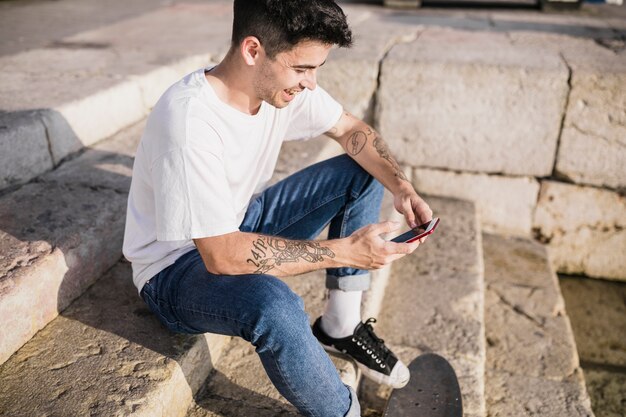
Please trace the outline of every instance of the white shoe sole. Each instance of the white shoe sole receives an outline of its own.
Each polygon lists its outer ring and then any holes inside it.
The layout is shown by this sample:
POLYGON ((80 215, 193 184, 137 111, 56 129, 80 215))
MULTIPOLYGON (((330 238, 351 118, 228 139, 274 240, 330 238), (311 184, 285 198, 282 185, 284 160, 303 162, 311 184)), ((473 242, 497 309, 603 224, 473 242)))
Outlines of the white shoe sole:
MULTIPOLYGON (((410 375, 407 368, 406 377, 400 380, 394 380, 391 375, 386 375, 376 371, 357 361, 349 355, 338 350, 332 346, 326 345, 320 342, 323 348, 328 352, 333 353, 342 358, 353 361, 367 378, 379 384, 390 386, 395 389, 401 388, 407 385, 410 379, 410 375)), ((403 366, 401 362, 398 362, 397 365, 403 366)))

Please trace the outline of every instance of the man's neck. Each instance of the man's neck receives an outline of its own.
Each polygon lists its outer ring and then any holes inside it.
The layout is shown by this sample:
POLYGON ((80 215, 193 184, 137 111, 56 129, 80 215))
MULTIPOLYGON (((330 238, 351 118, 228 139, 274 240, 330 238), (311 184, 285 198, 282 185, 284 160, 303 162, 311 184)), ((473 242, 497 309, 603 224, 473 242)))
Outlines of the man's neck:
POLYGON ((259 111, 261 101, 255 97, 254 91, 249 73, 247 73, 245 67, 237 64, 232 56, 229 53, 219 64, 210 71, 205 73, 205 77, 221 101, 241 112, 254 115, 259 111))

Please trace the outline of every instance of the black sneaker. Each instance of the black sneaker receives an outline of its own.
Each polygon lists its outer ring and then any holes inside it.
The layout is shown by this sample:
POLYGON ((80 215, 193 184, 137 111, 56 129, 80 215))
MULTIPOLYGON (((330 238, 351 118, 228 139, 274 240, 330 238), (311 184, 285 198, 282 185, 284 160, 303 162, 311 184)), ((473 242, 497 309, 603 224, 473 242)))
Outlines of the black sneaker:
POLYGON ((384 341, 376 336, 370 323, 375 323, 376 319, 370 318, 364 323, 359 323, 355 329, 353 335, 343 338, 336 339, 329 336, 321 329, 321 317, 319 317, 312 326, 313 334, 327 351, 346 355, 355 361, 365 376, 381 384, 388 385, 394 388, 402 388, 408 383, 410 376, 408 368, 385 346, 384 341))

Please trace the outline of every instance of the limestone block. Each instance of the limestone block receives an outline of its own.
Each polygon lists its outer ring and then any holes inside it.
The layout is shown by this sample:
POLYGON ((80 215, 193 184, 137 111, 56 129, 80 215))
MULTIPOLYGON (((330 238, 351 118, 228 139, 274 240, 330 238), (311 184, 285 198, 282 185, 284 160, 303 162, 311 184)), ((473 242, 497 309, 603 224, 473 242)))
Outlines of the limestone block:
POLYGON ((43 414, 50 415, 92 415, 183 416, 192 400, 192 396, 211 370, 212 364, 220 355, 227 337, 215 335, 175 335, 164 328, 139 297, 133 285, 131 269, 129 263, 119 263, 64 312, 36 335, 8 361, 0 367, 0 409, 7 410, 15 417, 43 414))
POLYGON ((41 122, 39 112, 33 111, 29 112, 0 113, 0 190, 9 186, 23 183, 53 167, 52 160, 49 149, 45 125, 41 122))
POLYGON ((124 82, 102 91, 95 93, 84 99, 62 105, 57 108, 59 114, 72 128, 74 136, 66 135, 51 135, 51 150, 56 162, 85 146, 91 145, 100 140, 116 133, 122 128, 137 122, 147 115, 147 110, 143 105, 141 91, 135 82, 124 82))
POLYGON ((523 417, 543 416, 558 417, 594 417, 589 398, 584 388, 584 382, 580 371, 573 375, 565 381, 553 381, 548 379, 525 376, 512 375, 489 370, 486 375, 487 413, 488 417, 506 417, 510 416, 523 417))
POLYGON ((552 271, 545 248, 536 242, 526 239, 514 239, 488 235, 483 235, 483 244, 485 255, 485 278, 487 289, 485 296, 485 310, 487 349, 487 367, 512 374, 553 379, 562 379, 570 375, 577 369, 579 364, 576 346, 569 320, 564 311, 564 303, 559 290, 556 277, 552 271))
POLYGON ((5 257, 5 251, 8 243, 18 239, 12 239, 2 232, 0 239, 1 258, 3 271, 0 275, 0 314, 6 317, 0 330, 0 364, 4 362, 27 341, 48 323, 58 315, 57 294, 60 286, 59 277, 64 277, 69 268, 61 250, 57 249, 53 250, 42 251, 50 245, 46 242, 31 242, 28 246, 16 244, 15 248, 8 253, 17 254, 14 258, 5 257), (7 274, 7 265, 10 269, 7 274))
POLYGON ((2 329, 8 334, 0 339, 0 363, 61 311, 120 258, 127 197, 132 171, 133 157, 145 122, 141 122, 89 149, 78 157, 65 163, 59 168, 40 177, 37 183, 30 184, 0 198, 0 312, 5 311, 12 317, 11 324, 2 329))
POLYGON ((626 186, 626 173, 623 168, 626 157, 626 93, 623 86, 626 82, 626 55, 618 54, 594 41, 598 36, 575 37, 556 34, 543 34, 528 32, 513 32, 510 37, 517 43, 526 47, 539 47, 560 54, 571 72, 571 86, 556 163, 556 170, 558 174, 579 183, 620 188, 626 186))
POLYGON ((111 138, 90 147, 78 157, 66 162, 59 168, 47 174, 41 178, 41 182, 82 185, 94 188, 105 188, 115 190, 122 193, 127 193, 130 187, 134 156, 145 125, 145 119, 138 123, 129 127, 111 138))
POLYGON ((623 302, 626 298, 626 288, 624 284, 599 280, 582 279, 570 277, 561 277, 560 284, 567 306, 568 314, 571 319, 577 345, 581 360, 591 363, 620 366, 626 366, 626 306, 623 302))
POLYGON ((13 336, 0 339, 0 362, 5 360, 22 344, 66 307, 120 258, 127 196, 111 190, 93 189, 89 187, 48 183, 32 183, 0 199, 0 280, 2 288, 0 295, 0 311, 12 317, 11 327, 6 329, 13 336))
POLYGON ((511 177, 482 174, 462 173, 430 169, 414 169, 413 183, 418 191, 433 195, 458 198, 471 201, 476 205, 476 209, 480 216, 482 225, 485 231, 519 235, 529 235, 531 231, 533 214, 539 190, 539 184, 535 179, 527 177, 511 177))
POLYGON ((592 416, 583 379, 571 326, 565 310, 557 279, 551 268, 547 252, 541 244, 529 239, 505 237, 483 234, 483 244, 485 259, 485 282, 487 287, 485 297, 485 314, 487 349, 486 401, 488 416, 530 416, 539 415, 562 416, 592 416))
POLYGON ((554 162, 557 140, 568 90, 568 71, 557 53, 545 52, 537 47, 521 46, 511 42, 506 34, 462 31, 442 28, 428 28, 412 43, 395 46, 383 61, 377 105, 378 128, 402 163, 416 167, 427 167, 533 176, 546 176, 551 174, 554 162))
POLYGON ((565 59, 572 68, 571 91, 558 154, 556 169, 559 174, 571 179, 575 182, 623 189, 626 185, 626 109, 626 57, 617 55, 590 40, 575 51, 568 50, 564 53, 565 59))
POLYGON ((533 240, 525 238, 510 237, 488 234, 483 234, 483 246, 485 257, 485 279, 489 290, 493 291, 501 301, 515 309, 517 313, 522 314, 531 321, 540 324, 548 318, 558 317, 565 314, 565 304, 559 288, 558 280, 551 267, 547 251, 545 247, 533 240))
POLYGON ((406 39, 415 38, 418 29, 414 26, 400 26, 382 16, 360 13, 347 9, 349 23, 356 21, 352 25, 354 44, 350 49, 343 48, 332 50, 326 63, 318 72, 319 83, 336 99, 343 105, 346 110, 361 118, 368 118, 372 100, 378 86, 378 77, 380 61, 393 45, 406 39))
POLYGON ((622 417, 624 414, 624 401, 626 398, 626 375, 623 373, 612 372, 599 370, 585 370, 585 377, 593 409, 597 416, 608 417, 622 417))
POLYGON ((539 238, 548 244, 554 268, 559 272, 574 274, 584 274, 588 276, 622 280, 626 280, 626 229, 626 198, 614 192, 593 188, 566 184, 550 181, 543 181, 534 220, 534 228, 539 238))

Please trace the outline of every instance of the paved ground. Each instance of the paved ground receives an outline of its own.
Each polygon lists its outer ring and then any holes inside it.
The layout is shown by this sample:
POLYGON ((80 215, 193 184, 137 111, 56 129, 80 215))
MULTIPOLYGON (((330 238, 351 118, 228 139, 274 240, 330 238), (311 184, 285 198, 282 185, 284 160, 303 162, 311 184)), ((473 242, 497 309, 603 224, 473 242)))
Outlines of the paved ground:
MULTIPOLYGON (((130 2, 122 0, 60 0, 56 1, 36 0, 11 0, 0 2, 0 56, 53 45, 55 41, 79 32, 118 22, 164 6, 180 3, 210 3, 210 0, 134 0, 130 2)), ((623 19, 622 32, 626 27, 626 7, 601 4, 584 4, 581 10, 558 13, 547 13, 539 11, 532 7, 493 7, 489 8, 474 6, 459 7, 426 6, 417 10, 398 12, 417 14, 424 17, 425 24, 451 26, 464 25, 464 21, 468 20, 479 26, 483 24, 495 30, 511 29, 511 28, 563 33, 594 37, 610 38, 619 37, 623 46, 624 34, 619 34, 620 25, 615 20, 623 19), (505 17, 504 21, 496 24, 493 17, 505 17)), ((382 5, 382 0, 344 0, 339 3, 364 4, 375 6, 382 5)))

